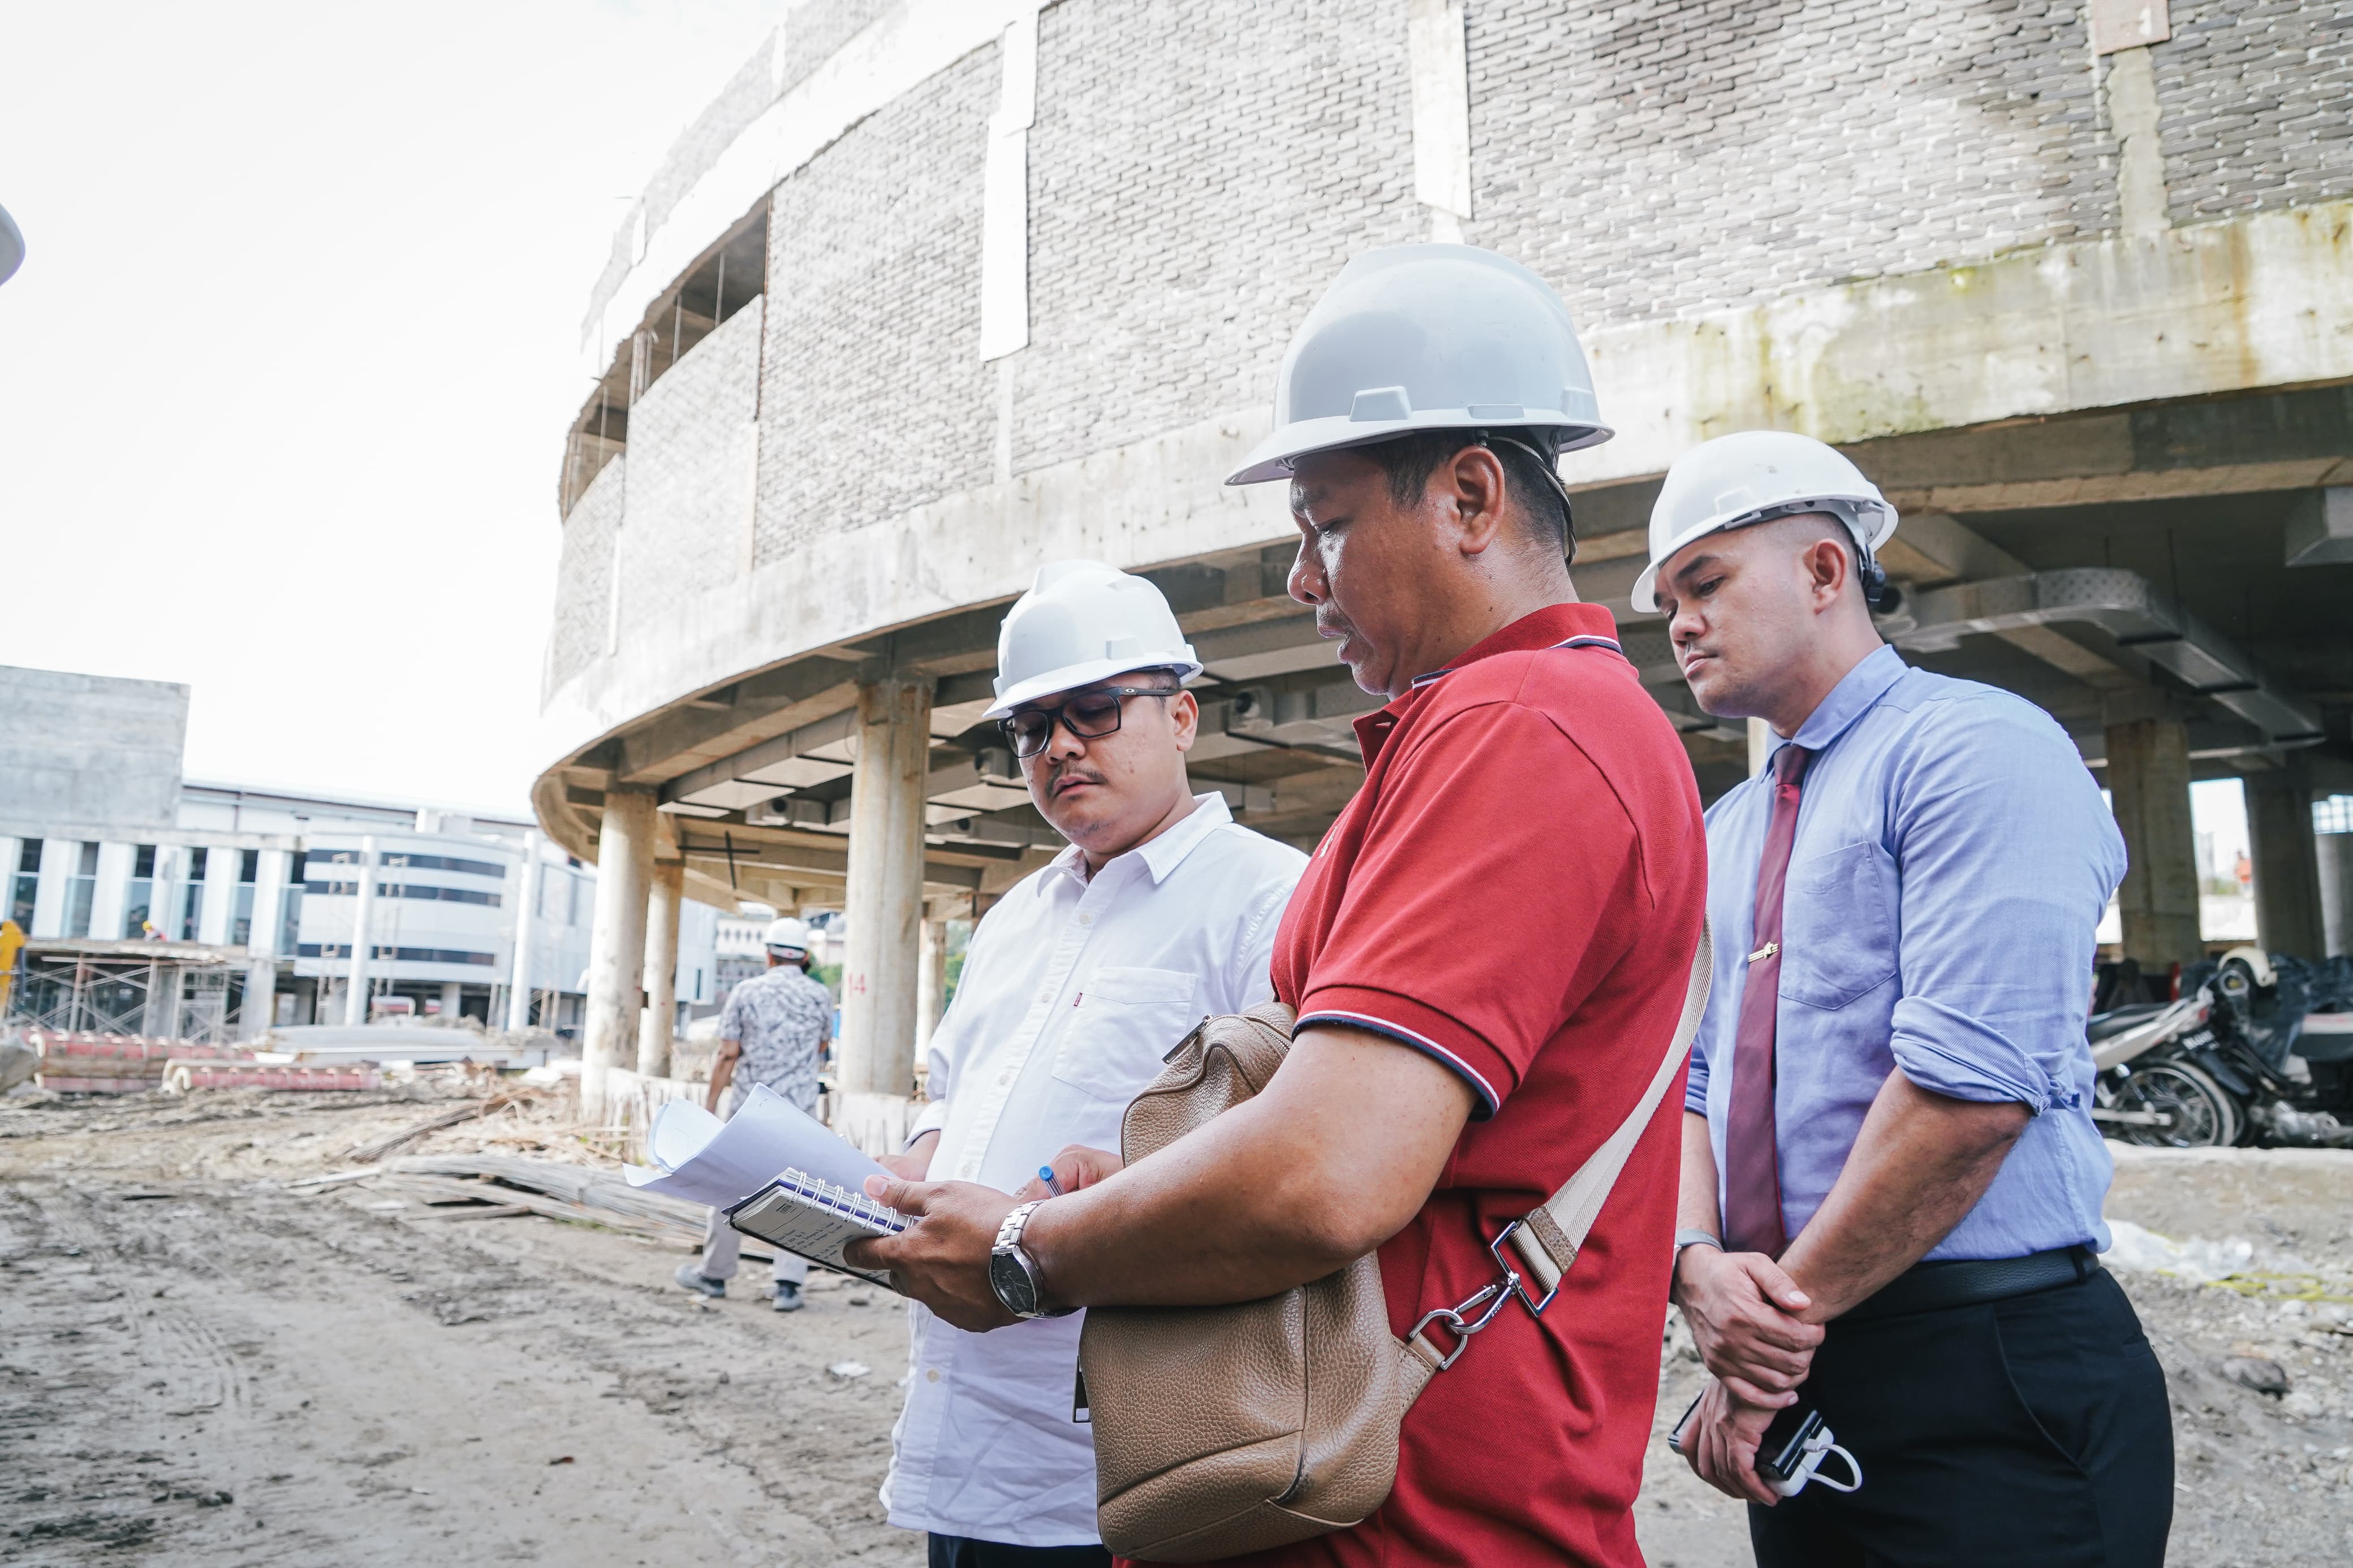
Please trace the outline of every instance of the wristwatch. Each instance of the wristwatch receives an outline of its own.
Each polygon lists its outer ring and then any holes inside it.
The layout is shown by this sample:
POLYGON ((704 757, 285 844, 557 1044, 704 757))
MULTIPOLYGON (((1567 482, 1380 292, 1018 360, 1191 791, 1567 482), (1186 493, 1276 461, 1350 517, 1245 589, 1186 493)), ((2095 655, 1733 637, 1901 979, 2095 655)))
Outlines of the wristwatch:
POLYGON ((1032 1212, 1047 1200, 1038 1199, 1017 1206, 1005 1218, 990 1252, 989 1280, 993 1292, 1003 1306, 1020 1320, 1067 1316, 1074 1308, 1048 1309, 1041 1306, 1042 1287, 1037 1264, 1020 1246, 1020 1238, 1032 1212))

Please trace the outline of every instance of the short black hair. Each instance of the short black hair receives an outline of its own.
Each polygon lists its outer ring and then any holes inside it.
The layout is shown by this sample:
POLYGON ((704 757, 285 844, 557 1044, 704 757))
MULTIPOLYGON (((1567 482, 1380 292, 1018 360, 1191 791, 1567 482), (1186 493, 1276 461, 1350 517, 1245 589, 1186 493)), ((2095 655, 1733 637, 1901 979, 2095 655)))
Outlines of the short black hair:
POLYGON ((1512 428, 1493 434, 1457 428, 1416 432, 1358 449, 1385 470, 1394 502, 1402 508, 1419 503, 1436 468, 1470 446, 1487 446, 1504 468, 1508 496, 1529 520, 1534 529, 1567 556, 1573 555, 1575 537, 1572 513, 1556 479, 1539 466, 1539 453, 1546 462, 1556 459, 1559 431, 1541 426, 1512 428))

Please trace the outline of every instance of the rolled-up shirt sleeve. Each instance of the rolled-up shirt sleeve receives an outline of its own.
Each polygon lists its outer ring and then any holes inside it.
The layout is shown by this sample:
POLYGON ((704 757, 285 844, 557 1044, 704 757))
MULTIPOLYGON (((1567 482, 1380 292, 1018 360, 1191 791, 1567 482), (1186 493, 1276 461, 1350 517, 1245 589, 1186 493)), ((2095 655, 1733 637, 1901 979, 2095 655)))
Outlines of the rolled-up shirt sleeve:
POLYGON ((1695 1039, 1687 1070, 1683 1102, 1686 1112, 1706 1115, 1709 1078, 1708 1064, 1704 1043, 1695 1039))
POLYGON ((2071 1059, 2085 1050, 2083 1023, 2097 920, 2124 868, 2122 837, 2072 743, 2052 721, 2021 703, 1981 700, 1952 704, 1936 721, 1944 731, 1936 744, 1918 747, 1894 780, 1893 851, 1901 868, 1900 966, 1904 985, 1893 1009, 1891 1047, 1897 1068, 1922 1089, 1968 1101, 2021 1103, 2035 1114, 2075 1101, 2071 1059))

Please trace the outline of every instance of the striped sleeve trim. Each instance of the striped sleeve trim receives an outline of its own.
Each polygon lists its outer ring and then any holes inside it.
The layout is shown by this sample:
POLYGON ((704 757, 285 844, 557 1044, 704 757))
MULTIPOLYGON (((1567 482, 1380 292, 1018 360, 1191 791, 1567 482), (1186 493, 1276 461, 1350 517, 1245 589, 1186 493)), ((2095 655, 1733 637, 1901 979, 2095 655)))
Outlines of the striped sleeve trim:
POLYGON ((1450 1067, 1472 1087, 1482 1101, 1472 1119, 1483 1121, 1493 1116, 1500 1107, 1501 1098, 1489 1079, 1460 1055, 1424 1035, 1389 1020, 1359 1012, 1321 1008, 1297 1018, 1293 1032, 1323 1023, 1361 1029, 1390 1037, 1417 1049, 1450 1067))

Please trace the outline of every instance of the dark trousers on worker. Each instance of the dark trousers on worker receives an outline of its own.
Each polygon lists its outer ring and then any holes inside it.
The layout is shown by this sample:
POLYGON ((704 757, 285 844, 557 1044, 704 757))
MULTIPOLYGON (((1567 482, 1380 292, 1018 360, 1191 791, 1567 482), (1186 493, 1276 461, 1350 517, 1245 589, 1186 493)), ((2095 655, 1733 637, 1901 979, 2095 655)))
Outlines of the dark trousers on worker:
MULTIPOLYGON (((1850 1496, 1813 1485, 1770 1509, 1749 1505, 1750 1533, 1759 1568, 2158 1568, 2164 1560, 2175 1490, 2169 1404, 2162 1370, 2124 1292, 2104 1270, 2070 1284, 1993 1302, 1831 1324, 1802 1392, 1863 1469, 1863 1486, 1850 1496)), ((1842 1480, 1844 1469, 1832 1456, 1824 1471, 1842 1480)))
POLYGON ((928 1534, 928 1568, 1111 1568, 1112 1555, 1101 1545, 1072 1545, 1044 1547, 1023 1546, 934 1534, 928 1534))

